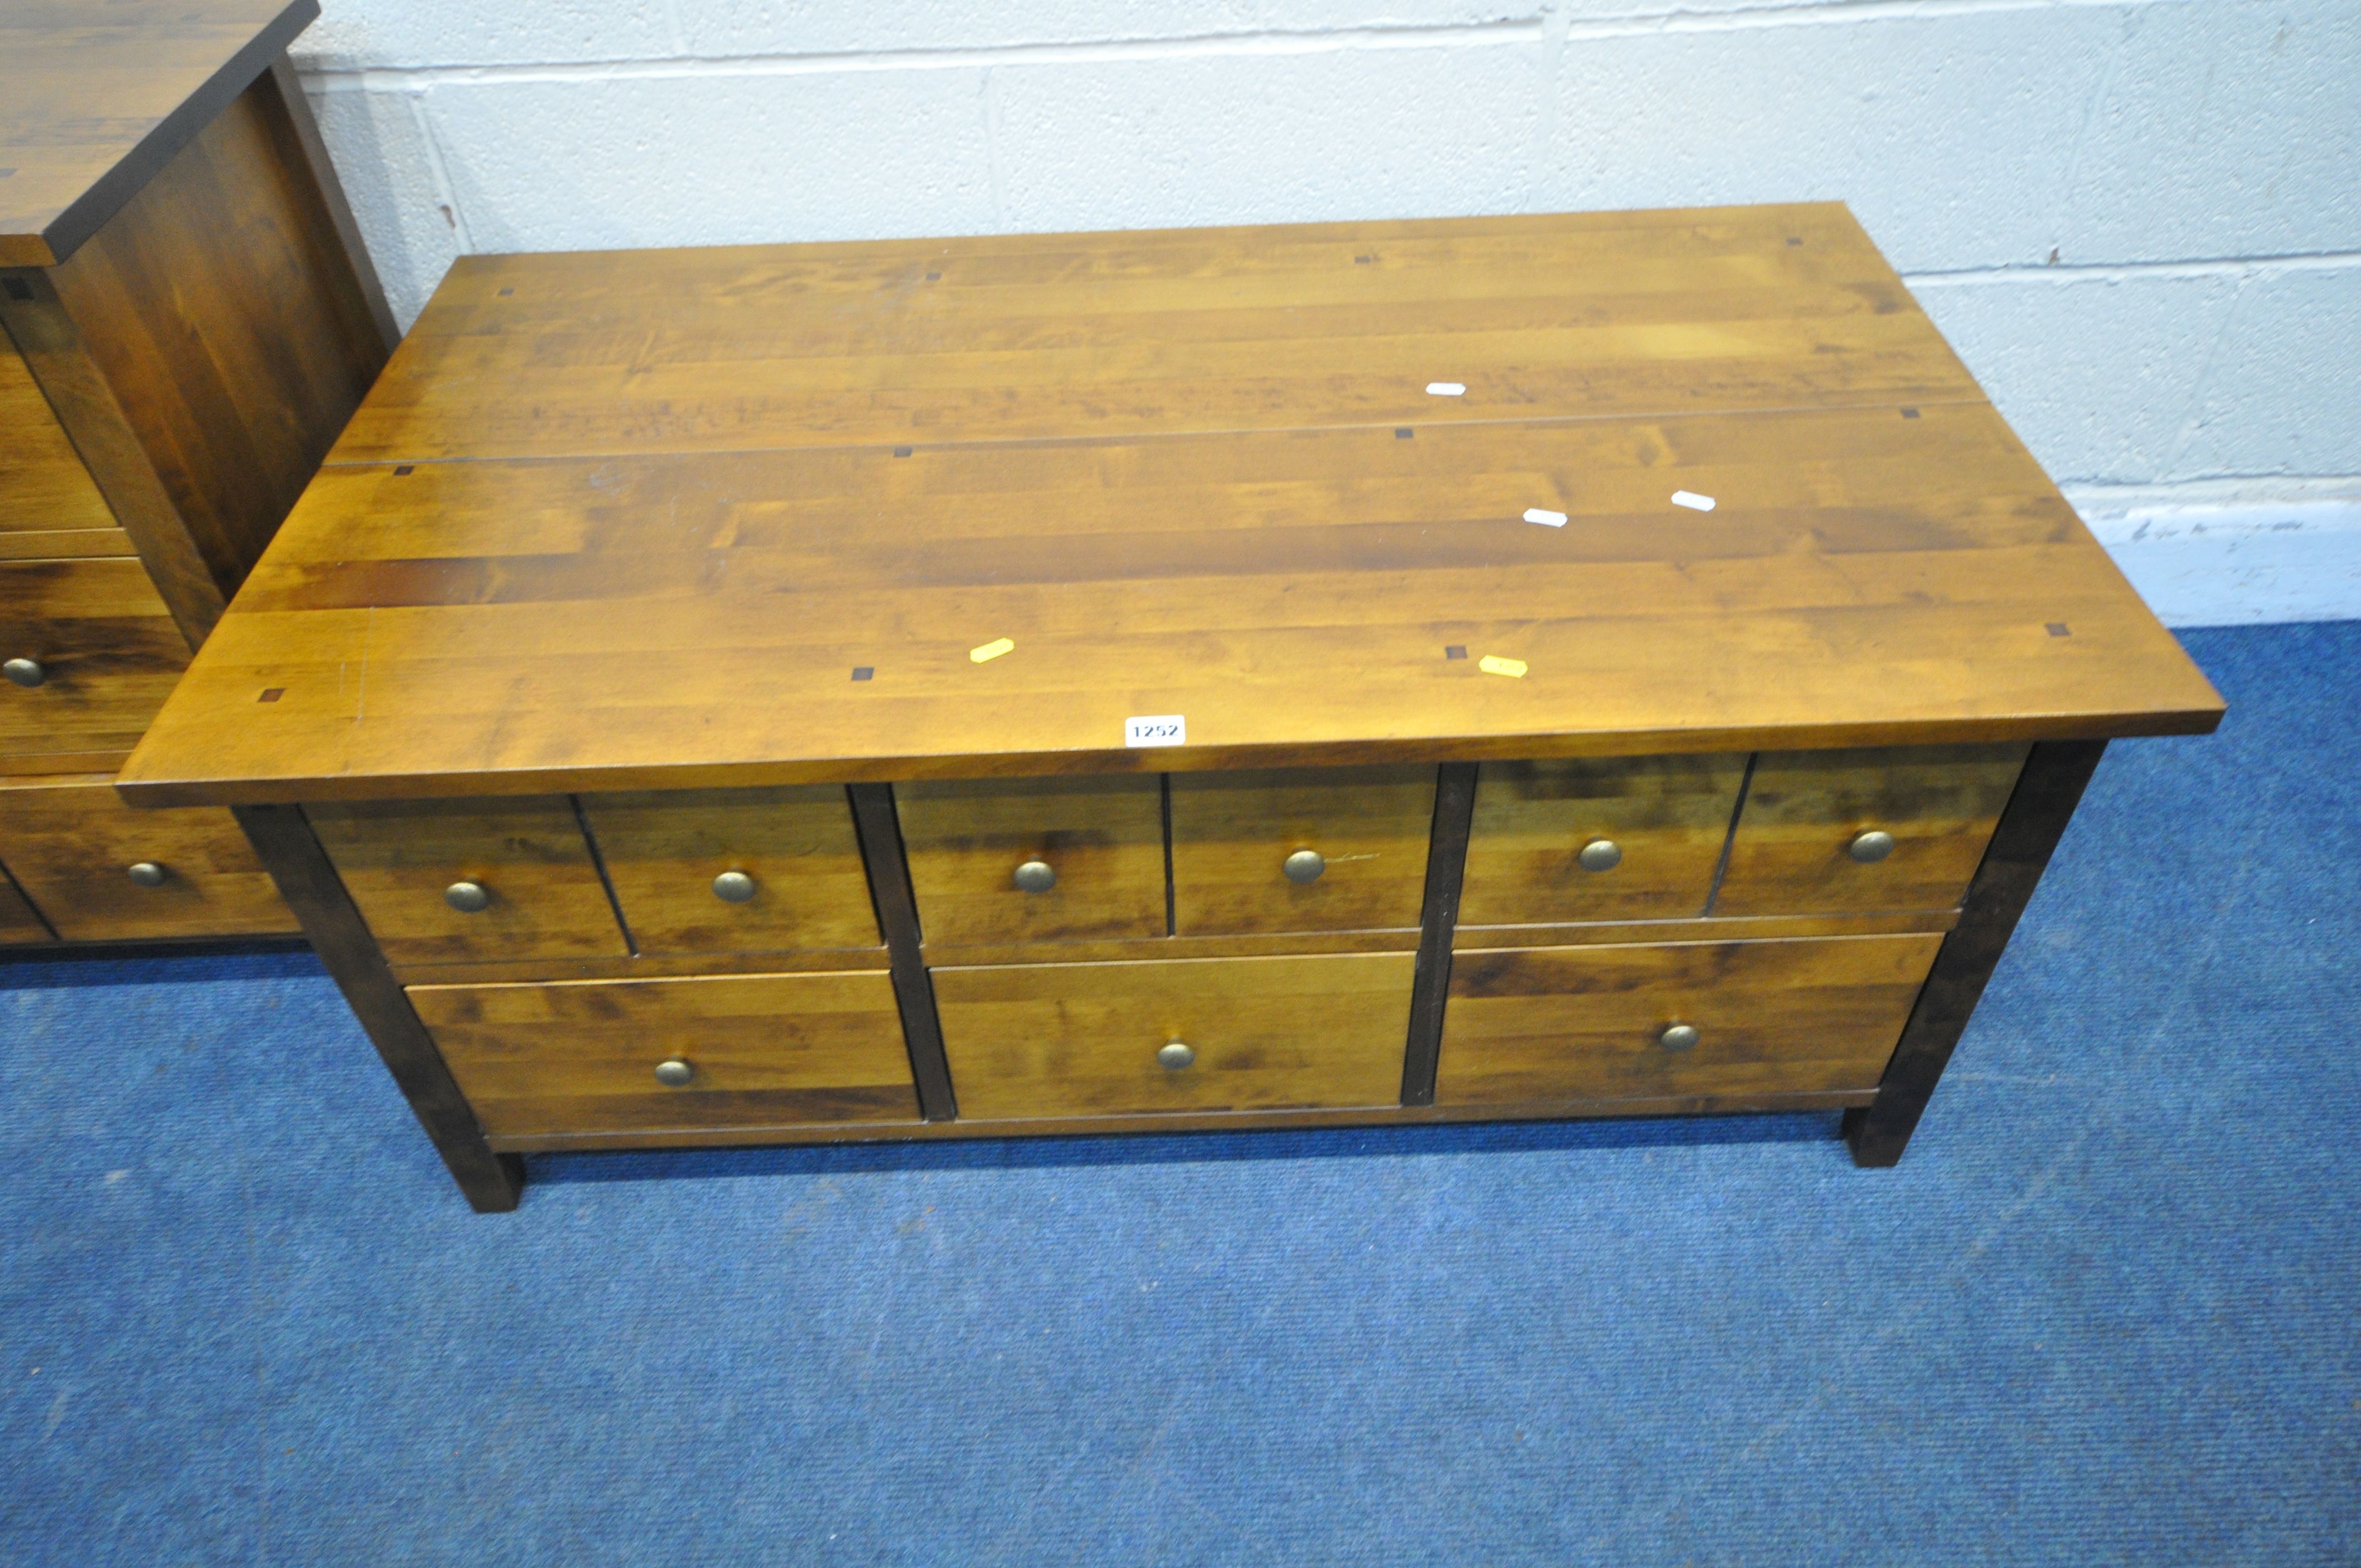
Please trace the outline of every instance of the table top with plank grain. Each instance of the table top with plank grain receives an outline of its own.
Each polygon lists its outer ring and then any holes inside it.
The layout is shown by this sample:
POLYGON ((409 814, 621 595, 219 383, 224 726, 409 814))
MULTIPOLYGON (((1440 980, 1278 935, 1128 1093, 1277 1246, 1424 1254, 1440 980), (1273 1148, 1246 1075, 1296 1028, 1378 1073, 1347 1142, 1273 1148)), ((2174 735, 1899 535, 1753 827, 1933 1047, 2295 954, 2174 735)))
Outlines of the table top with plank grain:
POLYGON ((122 793, 142 804, 223 804, 2205 732, 2223 704, 2098 546, 1841 203, 1694 210, 475 258, 456 263, 123 773, 122 793), (1129 718, 1181 717, 1183 745, 1132 747, 1129 718))
POLYGON ((62 262, 126 203, 320 15, 316 0, 9 0, 0 10, 0 266, 48 267, 62 262))

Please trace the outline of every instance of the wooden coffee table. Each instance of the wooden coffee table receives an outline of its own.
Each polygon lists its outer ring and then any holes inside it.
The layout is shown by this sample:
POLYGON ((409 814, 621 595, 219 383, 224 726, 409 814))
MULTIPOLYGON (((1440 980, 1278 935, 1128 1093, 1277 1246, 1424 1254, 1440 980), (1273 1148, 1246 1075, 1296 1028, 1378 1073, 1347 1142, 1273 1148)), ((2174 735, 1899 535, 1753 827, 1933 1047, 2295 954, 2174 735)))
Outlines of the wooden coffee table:
POLYGON ((456 266, 120 777, 133 804, 233 806, 467 1195, 481 1209, 513 1207, 527 1150, 1839 1108, 1861 1164, 1894 1162, 2109 737, 2211 730, 2223 705, 2004 423, 1844 207, 1828 205, 478 258, 456 266))

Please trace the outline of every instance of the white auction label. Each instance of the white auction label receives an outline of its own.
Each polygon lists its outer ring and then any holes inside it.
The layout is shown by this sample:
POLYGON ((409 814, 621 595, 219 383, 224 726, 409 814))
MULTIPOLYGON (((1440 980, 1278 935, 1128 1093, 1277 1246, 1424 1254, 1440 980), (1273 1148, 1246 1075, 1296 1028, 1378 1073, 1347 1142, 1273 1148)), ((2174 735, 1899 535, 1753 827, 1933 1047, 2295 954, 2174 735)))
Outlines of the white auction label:
POLYGON ((1126 745, 1132 747, 1177 746, 1186 744, 1185 717, 1180 715, 1131 717, 1126 720, 1126 745))

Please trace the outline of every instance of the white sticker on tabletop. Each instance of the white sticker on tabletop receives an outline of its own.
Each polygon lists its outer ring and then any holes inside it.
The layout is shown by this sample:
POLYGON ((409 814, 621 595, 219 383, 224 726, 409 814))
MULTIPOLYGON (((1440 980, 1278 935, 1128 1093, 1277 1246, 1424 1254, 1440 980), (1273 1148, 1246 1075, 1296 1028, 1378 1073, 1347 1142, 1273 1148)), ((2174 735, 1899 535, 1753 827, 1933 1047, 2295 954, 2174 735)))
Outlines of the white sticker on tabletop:
POLYGON ((1130 747, 1178 746, 1186 744, 1185 717, 1181 715, 1131 717, 1126 720, 1126 744, 1130 747))

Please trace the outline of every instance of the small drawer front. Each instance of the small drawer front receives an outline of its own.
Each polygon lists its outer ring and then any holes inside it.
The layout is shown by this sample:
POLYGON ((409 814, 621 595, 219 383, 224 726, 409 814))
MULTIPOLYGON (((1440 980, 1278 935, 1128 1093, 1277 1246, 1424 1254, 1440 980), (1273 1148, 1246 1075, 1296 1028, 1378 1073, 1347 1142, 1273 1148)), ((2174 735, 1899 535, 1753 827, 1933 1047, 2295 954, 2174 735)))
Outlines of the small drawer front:
POLYGON ((620 957, 628 951, 570 801, 562 796, 317 806, 304 808, 316 834, 390 961, 393 964, 550 957, 620 957), (480 889, 481 907, 459 907, 476 902, 466 888, 480 889))
POLYGON ((1872 1090, 1881 1078, 1942 938, 1924 935, 1613 947, 1493 949, 1455 954, 1438 1067, 1437 1103, 1473 1105, 1872 1090))
POLYGON ((14 946, 51 942, 53 938, 48 928, 12 882, 0 873, 0 946, 14 946))
POLYGON ((1165 936, 1167 917, 1161 786, 1155 774, 906 783, 894 789, 922 937, 929 944, 1165 936))
POLYGON ((1364 1106, 1399 1103, 1414 955, 1388 953, 942 969, 932 975, 955 1094, 962 1119, 1035 1118, 1317 1106, 1364 1106))
POLYGON ((579 802, 633 943, 642 953, 750 952, 882 946, 848 795, 840 785, 586 795, 579 802))
POLYGON ((1957 907, 1981 861, 2028 752, 2026 744, 1765 752, 1760 757, 1732 840, 1730 861, 1712 913, 1728 916, 1935 910, 1957 907))
POLYGON ((104 779, 0 789, 0 864, 64 941, 115 941, 293 934, 298 925, 229 811, 218 808, 136 809, 125 805, 104 779))
POLYGON ((706 1127, 917 1121, 919 1110, 889 978, 884 970, 641 981, 410 987, 408 995, 489 1135, 556 1135, 706 1127))
POLYGON ((137 558, 0 562, 0 662, 8 663, 8 679, 0 682, 0 767, 21 772, 89 771, 135 746, 190 660, 188 646, 137 558))
POLYGON ((1484 763, 1479 770, 1459 912, 1461 927, 1693 917, 1703 913, 1739 799, 1747 757, 1737 754, 1641 758, 1570 759, 1484 763))
POLYGON ((1421 919, 1436 781, 1432 765, 1173 774, 1170 779, 1175 929, 1181 936, 1369 929, 1416 927, 1421 919))

